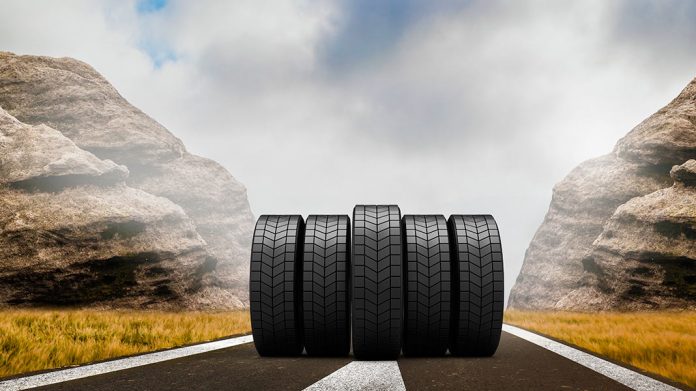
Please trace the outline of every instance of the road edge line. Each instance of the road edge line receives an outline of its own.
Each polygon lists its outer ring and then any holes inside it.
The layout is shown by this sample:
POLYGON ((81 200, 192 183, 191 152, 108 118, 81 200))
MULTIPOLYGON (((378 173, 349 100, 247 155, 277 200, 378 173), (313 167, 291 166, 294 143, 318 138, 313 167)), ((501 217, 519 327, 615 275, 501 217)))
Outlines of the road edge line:
POLYGON ((161 362, 217 350, 248 343, 253 341, 252 334, 238 337, 225 339, 184 347, 172 349, 130 357, 64 369, 12 379, 0 381, 0 390, 21 390, 59 383, 102 374, 161 362))
POLYGON ((515 326, 504 324, 502 330, 562 356, 635 390, 640 391, 679 391, 679 389, 667 384, 629 369, 577 349, 515 326))

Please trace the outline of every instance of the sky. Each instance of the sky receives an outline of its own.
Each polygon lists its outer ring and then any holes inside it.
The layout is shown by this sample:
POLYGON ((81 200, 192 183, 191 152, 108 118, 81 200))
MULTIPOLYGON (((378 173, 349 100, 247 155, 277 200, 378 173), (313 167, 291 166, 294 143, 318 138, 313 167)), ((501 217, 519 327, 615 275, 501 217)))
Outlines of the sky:
POLYGON ((398 203, 403 213, 482 213, 494 215, 501 229, 508 293, 519 271, 526 248, 548 209, 553 186, 581 161, 610 152, 618 139, 674 97, 696 74, 696 2, 685 0, 418 1, 414 0, 295 1, 71 0, 64 1, 0 0, 0 50, 29 54, 77 58, 90 64, 110 81, 124 97, 179 136, 191 152, 217 160, 247 187, 251 208, 256 215, 274 213, 350 213, 355 203, 398 203))

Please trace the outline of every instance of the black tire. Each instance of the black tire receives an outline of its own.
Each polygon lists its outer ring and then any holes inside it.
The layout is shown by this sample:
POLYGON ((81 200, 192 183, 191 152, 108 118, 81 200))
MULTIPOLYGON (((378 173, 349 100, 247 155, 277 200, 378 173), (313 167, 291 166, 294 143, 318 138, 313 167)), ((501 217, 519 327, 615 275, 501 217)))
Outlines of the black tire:
POLYGON ((403 311, 402 252, 402 244, 400 226, 400 211, 397 205, 357 205, 353 211, 352 301, 353 351, 356 359, 396 359, 401 351, 401 336, 403 311))
POLYGON ((303 321, 304 343, 307 354, 313 356, 346 356, 350 350, 350 309, 349 290, 350 254, 350 220, 348 216, 309 215, 306 220, 303 259, 303 321))
POLYGON ((495 221, 491 215, 452 215, 448 221, 453 261, 453 303, 452 332, 450 346, 450 351, 453 355, 466 356, 493 356, 499 344, 502 327, 504 284, 502 251, 499 232, 495 221))
POLYGON ((450 285, 451 274, 450 249, 446 217, 439 215, 405 215, 402 220, 402 228, 404 244, 405 303, 404 335, 403 350, 405 355, 418 356, 440 356, 445 354, 449 343, 450 333, 451 290, 450 285))
POLYGON ((250 274, 250 309, 253 339, 257 352, 262 356, 288 356, 301 354, 303 349, 301 315, 301 262, 304 225, 302 217, 298 215, 284 215, 280 216, 264 215, 258 219, 255 229, 252 246, 250 274))

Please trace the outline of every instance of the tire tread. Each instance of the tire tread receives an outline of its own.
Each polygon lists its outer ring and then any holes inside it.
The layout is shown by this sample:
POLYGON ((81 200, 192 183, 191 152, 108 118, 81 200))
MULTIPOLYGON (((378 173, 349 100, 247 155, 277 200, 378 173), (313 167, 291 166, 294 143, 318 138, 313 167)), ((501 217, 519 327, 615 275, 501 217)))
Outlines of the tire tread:
POLYGON ((303 347, 302 340, 301 301, 299 296, 303 234, 304 230, 302 217, 298 215, 261 215, 257 221, 252 244, 250 271, 250 309, 253 339, 257 352, 262 356, 289 356, 301 354, 303 347))
POLYGON ((399 355, 401 348, 403 308, 402 297, 402 243, 400 225, 400 211, 397 205, 357 205, 353 212, 352 296, 353 351, 356 359, 394 359, 399 355))
POLYGON ((503 260, 499 231, 494 218, 489 215, 452 215, 448 221, 453 261, 453 303, 452 332, 449 351, 454 355, 467 356, 490 356, 494 354, 499 344, 502 328, 504 289, 503 260))

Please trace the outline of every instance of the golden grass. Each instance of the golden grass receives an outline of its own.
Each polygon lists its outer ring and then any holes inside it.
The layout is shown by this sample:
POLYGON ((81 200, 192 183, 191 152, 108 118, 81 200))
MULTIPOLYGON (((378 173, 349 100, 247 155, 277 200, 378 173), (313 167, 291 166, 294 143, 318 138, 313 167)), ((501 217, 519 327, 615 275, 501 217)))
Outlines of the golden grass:
POLYGON ((215 313, 188 312, 63 310, 0 310, 0 378, 27 372, 74 365, 222 338, 226 336, 248 333, 250 329, 249 311, 235 311, 215 313))
POLYGON ((527 312, 511 310, 505 312, 505 322, 564 341, 600 355, 691 386, 696 388, 696 312, 646 312, 624 313, 583 313, 561 312, 527 312))

